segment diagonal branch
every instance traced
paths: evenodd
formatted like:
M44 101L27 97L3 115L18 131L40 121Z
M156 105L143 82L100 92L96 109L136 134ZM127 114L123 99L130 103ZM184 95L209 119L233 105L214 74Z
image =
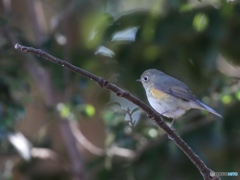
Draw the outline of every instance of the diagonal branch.
M182 150L195 165L199 170L202 176L203 176L205 180L219 179L221 178L214 176L215 177L211 177L209 173L213 171L205 165L205 164L182 139L179 135L166 124L158 113L143 102L128 92L113 84L104 79L89 72L73 65L66 61L57 58L51 55L40 49L37 49L30 47L23 46L19 44L16 44L14 48L23 52L28 52L32 53L49 61L60 65L72 71L82 75L93 80L98 83L101 87L105 88L113 92L117 95L126 99L130 101L138 106L147 113L148 117L149 117L160 127L166 132L169 138L169 139L173 140L176 145Z

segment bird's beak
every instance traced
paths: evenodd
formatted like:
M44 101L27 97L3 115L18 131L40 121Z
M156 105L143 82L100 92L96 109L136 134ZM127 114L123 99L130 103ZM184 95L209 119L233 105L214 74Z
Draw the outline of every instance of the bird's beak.
M137 79L136 81L141 82L141 79Z

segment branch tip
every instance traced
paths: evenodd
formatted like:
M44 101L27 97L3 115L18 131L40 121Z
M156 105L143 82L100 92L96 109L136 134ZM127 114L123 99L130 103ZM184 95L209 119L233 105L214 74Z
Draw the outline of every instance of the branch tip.
M14 47L16 49L18 49L19 48L19 44L17 42Z
M16 43L14 47L16 49L21 51L26 52L28 51L28 47L23 46L17 43Z

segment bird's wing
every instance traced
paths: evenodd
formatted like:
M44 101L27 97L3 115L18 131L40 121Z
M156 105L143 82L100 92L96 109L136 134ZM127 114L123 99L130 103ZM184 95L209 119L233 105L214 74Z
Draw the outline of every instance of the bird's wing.
M171 77L171 81L170 82L168 78L168 81L158 83L155 88L160 90L168 94L178 98L182 99L186 101L192 101L196 102L198 99L184 83L176 79Z
M187 101L192 101L196 102L197 98L198 99L187 87L187 89L180 87L174 87L167 89L163 92L165 92L171 95L184 100Z
M155 87L155 88L175 97L178 98L182 99L186 101L191 101L195 103L195 104L199 106L198 108L207 110L208 111L222 118L223 118L221 115L214 110L203 103L198 99L184 83L176 79L169 76L171 78L164 78L168 80L167 81L163 81L158 83Z

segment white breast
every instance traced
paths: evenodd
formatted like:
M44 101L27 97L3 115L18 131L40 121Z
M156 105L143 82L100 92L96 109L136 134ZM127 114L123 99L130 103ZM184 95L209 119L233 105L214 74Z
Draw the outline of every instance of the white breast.
M186 110L181 108L178 103L178 100L180 99L175 99L167 100L165 99L160 101L155 99L151 97L149 97L148 100L151 106L160 114L166 117L175 119L181 116L185 113Z

